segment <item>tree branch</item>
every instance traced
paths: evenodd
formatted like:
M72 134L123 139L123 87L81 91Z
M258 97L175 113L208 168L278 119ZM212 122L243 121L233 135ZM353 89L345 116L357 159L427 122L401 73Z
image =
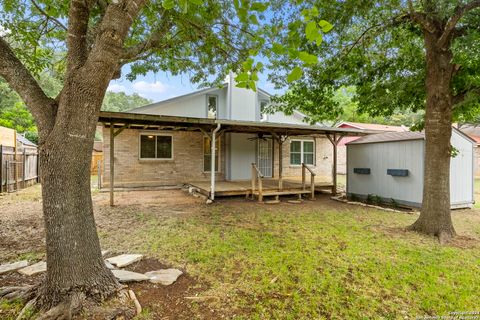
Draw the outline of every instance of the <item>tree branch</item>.
M411 18L411 20L415 22L420 25L423 29L431 33L433 33L436 31L436 27L429 21L427 15L423 13L415 11L412 0L408 0L409 14Z
M41 14L47 18L47 22L48 20L52 20L57 26L66 31L67 31L67 27L57 19L47 14L34 0L30 0L32 4Z
M452 97L452 102L454 106L464 101L467 96L468 95L474 93L472 94L480 95L480 87L473 87L463 91Z
M137 57L142 56L150 50L154 48L161 49L168 46L164 43L162 45L162 40L164 40L165 35L169 32L173 25L173 23L168 15L164 11L161 18L161 22L150 35L148 39L134 46L125 48L123 49L123 53L120 59L127 61L135 60Z
M7 82L12 89L17 92L30 110L35 118L40 131L45 130L49 131L52 127L54 122L54 115L56 106L56 102L45 94L37 82L19 59L15 55L7 42L0 36L0 74Z
M71 0L68 15L69 24L68 22L67 46L68 50L67 57L67 70L78 68L83 65L86 60L88 53L88 44L87 39L89 15L91 6L94 2L91 0Z
M455 8L454 13L447 22L443 32L437 43L437 45L441 48L447 45L452 36L456 26L458 22L465 14L467 12L473 9L480 7L480 0L476 0L464 5L460 5Z

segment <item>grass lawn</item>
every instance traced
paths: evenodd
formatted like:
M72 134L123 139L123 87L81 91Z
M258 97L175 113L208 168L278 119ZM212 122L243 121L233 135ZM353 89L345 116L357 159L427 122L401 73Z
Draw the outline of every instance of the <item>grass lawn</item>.
M202 290L197 295L207 299L198 301L181 300L193 314L189 318L209 318L205 310L215 310L216 318L243 319L414 319L418 316L431 315L446 315L454 311L480 311L480 226L480 210L455 211L453 216L456 229L461 236L451 245L441 246L434 239L405 231L401 229L416 220L416 215L386 212L347 205L329 200L326 196L300 204L261 205L241 199L223 200L209 206L197 199L184 196L181 191L157 191L142 200L146 192L118 193L118 206L112 209L108 207L106 194L100 193L94 195L98 227L103 247L121 251L138 252L184 270ZM142 319L162 319L162 310L147 304ZM138 296L142 303L141 291Z

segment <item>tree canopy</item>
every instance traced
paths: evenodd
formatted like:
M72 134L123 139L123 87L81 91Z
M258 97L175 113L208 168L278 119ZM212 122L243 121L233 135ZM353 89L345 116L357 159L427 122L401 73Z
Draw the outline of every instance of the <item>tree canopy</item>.
M302 69L304 75L295 82L288 82L285 75L289 68L300 57L292 56L272 56L272 67L280 72L272 74L271 79L279 86L288 86L288 92L278 100L282 109L290 113L293 108L298 108L314 120L335 119L341 115L342 109L336 96L339 88L353 86L357 89L352 95L354 102L358 103L358 110L374 117L391 116L399 110L408 110L414 113L425 108L426 97L425 84L426 79L425 58L425 47L422 28L411 16L415 11L415 17L423 18L430 15L446 22L451 16L459 11L463 2L447 0L435 1L432 8L424 7L420 1L400 1L396 0L376 1L349 0L340 2L308 1L317 8L322 18L331 22L335 26L327 37L327 45L319 47L310 44L307 35L298 41L302 49L318 57L320 62L310 68ZM480 68L480 53L477 49L480 44L480 16L477 11L471 10L464 13L455 30L455 37L452 44L453 59L457 69L453 76L452 85L455 106L454 111L454 120L469 121L480 113L480 78L477 73ZM298 17L303 14L299 10Z

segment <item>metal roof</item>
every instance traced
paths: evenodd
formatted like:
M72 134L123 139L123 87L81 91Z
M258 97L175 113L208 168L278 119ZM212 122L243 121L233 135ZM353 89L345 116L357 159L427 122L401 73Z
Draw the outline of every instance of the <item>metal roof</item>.
M223 131L228 132L259 133L269 134L273 133L281 135L301 135L324 134L338 134L346 136L358 136L372 133L372 131L355 129L340 128L303 124L292 124L265 122L229 120L171 116L115 112L107 112L101 111L99 115L99 121L109 127L113 122L113 126L143 129L172 130L203 130L210 131L220 124Z
M365 136L358 139L350 142L345 145L363 144L372 143L392 142L399 141L418 140L422 140L425 138L423 132L414 132L409 131L405 132L393 132L379 133Z

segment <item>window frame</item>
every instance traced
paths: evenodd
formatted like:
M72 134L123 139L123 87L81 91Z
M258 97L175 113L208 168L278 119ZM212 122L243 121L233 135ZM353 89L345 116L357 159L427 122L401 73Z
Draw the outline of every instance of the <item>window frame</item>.
M206 118L209 119L217 119L218 117L219 102L219 98L218 95L214 94L206 94ZM215 116L212 118L209 117L209 99L210 97L214 97L216 101L216 107Z
M216 143L218 143L218 149L217 147L216 157L218 157L218 165L216 168L215 173L218 173L222 171L220 171L221 163L221 151L220 153L221 147L221 139L222 138L218 137L216 139ZM210 139L211 141L211 138L204 136L203 135L202 144L202 151L203 155L202 160L202 167L203 173L211 173L211 169L207 170L205 170L205 157L207 154L205 154L205 139ZM210 152L208 155L211 157L211 150L210 148Z
M262 103L265 103L267 107L270 102L269 100L265 99L260 99L259 102L259 113L260 119L258 119L262 122L264 122L268 121L268 113L262 113Z
M171 134L166 133L150 132L140 132L138 138L138 159L142 161L169 161L174 160L174 142L173 135ZM157 136L167 136L171 138L171 157L169 158L142 158L141 155L141 137L143 136L155 136L155 157L157 154Z
M304 161L304 143L307 142L311 142L313 145L313 149L312 153L313 157L313 162L312 164L308 164L306 165L316 166L316 140L314 139L292 139L290 140L289 149L289 165L293 167L300 167ZM300 164L293 164L292 162L292 158L291 153L292 155L291 146L292 142L300 142ZM295 152L293 153L297 153L299 152Z

